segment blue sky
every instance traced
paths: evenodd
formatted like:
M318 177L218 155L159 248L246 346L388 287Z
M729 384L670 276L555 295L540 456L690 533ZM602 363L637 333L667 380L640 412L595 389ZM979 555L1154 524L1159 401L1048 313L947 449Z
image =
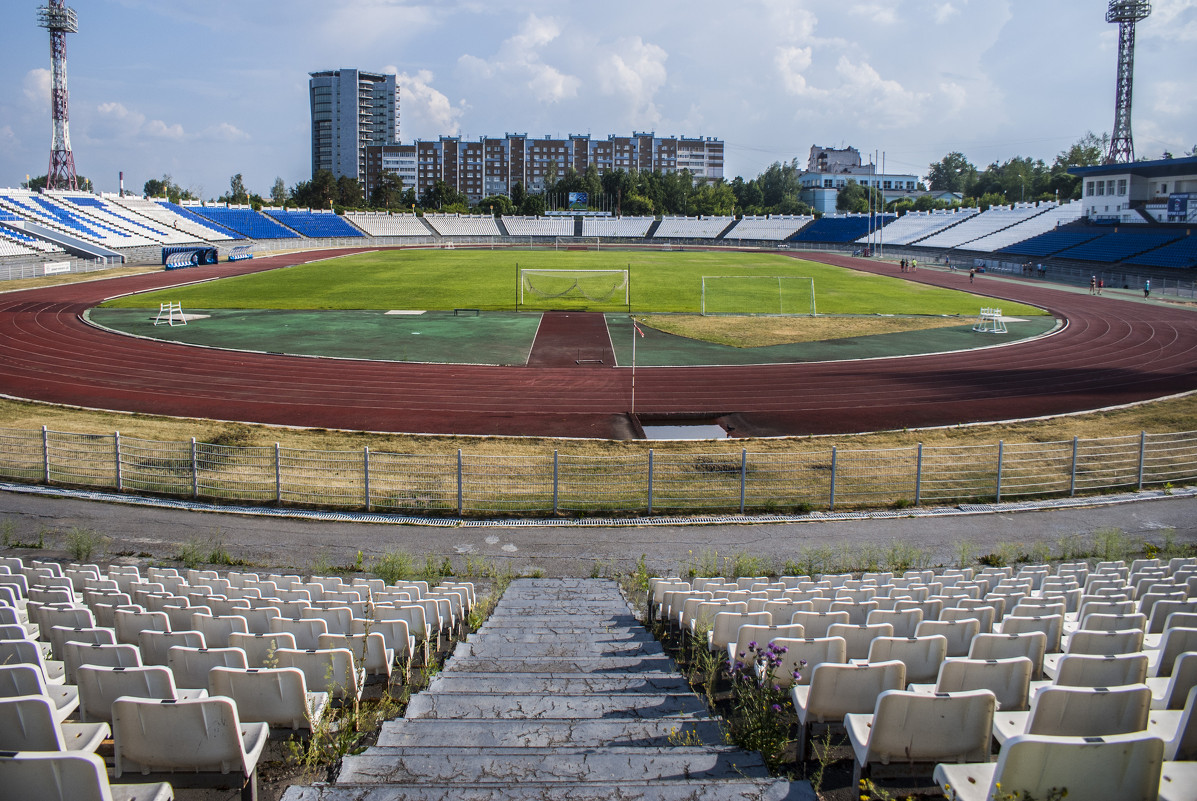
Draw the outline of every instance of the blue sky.
M736 4L706 0L596 0L575 3L369 0L68 0L78 12L81 32L68 37L71 139L78 169L104 191L116 191L118 171L124 170L128 189L166 173L207 199L224 192L233 173L243 173L247 187L266 195L276 176L290 185L311 176L307 72L345 66L400 75L402 141L440 136L607 134L651 130L661 135L716 136L727 142L727 175L752 177L777 160L804 159L812 144L887 151L887 171L925 174L928 164L956 149L980 166L1022 154L1049 160L1088 131L1107 132L1112 126L1117 26L1105 23L1106 0L744 0ZM1166 148L1179 155L1197 144L1197 0L1155 0L1153 15L1139 26L1133 120L1137 156L1158 157ZM50 143L48 34L36 27L37 0L0 0L0 187L45 173Z

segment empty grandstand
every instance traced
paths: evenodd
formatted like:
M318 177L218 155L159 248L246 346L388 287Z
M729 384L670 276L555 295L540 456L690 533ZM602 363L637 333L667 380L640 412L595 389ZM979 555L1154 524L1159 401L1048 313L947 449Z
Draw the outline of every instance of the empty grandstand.
M892 215L881 216L865 214L849 214L840 215L828 215L816 220L793 237L793 241L819 243L851 243L868 234L868 232L891 222L896 218Z
M663 217L659 226L653 235L654 238L680 238L715 239L735 221L735 217Z
M1197 236L1191 234L1158 248L1127 259L1126 263L1130 264L1168 268L1197 268Z
M973 249L971 243L995 233L1028 220L1055 208L1056 203L1028 204L1005 206L993 206L984 213L973 217L949 228L913 243L923 247L929 247L949 249L956 248Z
M423 219L429 224L442 236L451 236L474 237L478 236L497 237L503 235L494 218L489 216L450 214L426 214Z
M256 239L280 239L299 238L299 235L267 216L247 207L225 206L189 206L183 207L198 215L249 238Z
M66 205L98 221L136 233L163 244L181 244L195 241L195 236L154 222L112 203L105 198L83 193L64 193L52 195Z
M0 207L18 215L26 220L83 240L112 248L122 248L153 244L153 240L139 234L132 233L94 219L79 211L67 208L49 196L32 194L24 190L0 190Z
M145 219L162 226L171 228L188 235L193 239L213 241L230 239L234 236L230 232L219 230L213 225L198 222L194 217L177 213L161 203L146 199L127 197L107 197L116 206L136 214Z
M347 219L370 236L383 237L423 237L432 236L434 232L423 223L420 218L414 214L392 214L385 212L350 212L345 215Z
M656 219L652 217L595 217L585 216L583 220L583 237L604 237L645 238Z
M1096 238L1106 233L1108 229L1087 226L1063 228L1045 233L1002 248L997 252L1031 256L1042 257L1051 255Z
M743 216L726 235L725 239L739 239L780 242L791 237L814 219L810 216L794 215L774 215L770 216Z
M363 233L341 217L330 211L292 210L269 208L263 210L265 214L289 227L303 236L314 238L361 238Z
M190 210L195 207L184 207L168 201L156 201L157 204L165 210L191 223L209 231L220 234L220 238L229 239L241 239L246 238L237 232L220 225L205 217L199 215ZM218 237L208 236L209 240Z
M1112 263L1123 261L1155 249L1180 239L1184 234L1184 230L1148 231L1121 231L1111 232L1055 254L1057 258L1076 259Z
M884 227L884 241L886 245L903 245L912 243L943 230L978 214L980 210L973 208L965 208L956 210L910 211ZM867 244L870 236L866 234L855 241L860 244Z
M1082 205L1078 202L1071 202L1049 208L1046 212L968 243L968 249L983 252L993 252L1005 247L1076 222L1082 217Z
M509 235L522 237L543 236L573 236L575 232L575 222L573 217L565 216L539 217L531 216L510 216L503 217L502 222Z

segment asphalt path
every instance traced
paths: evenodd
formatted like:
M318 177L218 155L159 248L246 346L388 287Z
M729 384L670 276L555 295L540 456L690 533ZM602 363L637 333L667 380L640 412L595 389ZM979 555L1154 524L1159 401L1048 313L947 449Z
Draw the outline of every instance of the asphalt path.
M37 557L66 558L64 533L74 527L89 528L112 539L104 551L93 555L94 561L170 561L187 542L205 547L223 545L232 556L246 560L257 568L288 568L303 572L312 568L353 564L361 550L365 562L388 551L407 551L422 565L426 557L451 560L458 574L466 568L466 556L508 566L518 574L538 569L550 576L586 576L596 569L605 574L632 570L641 553L654 573L673 573L710 550L724 557L742 553L771 560L777 568L813 549L828 548L841 552L872 547L884 549L897 542L926 550L933 564L956 565L962 542L970 543L974 556L996 551L1000 543L1048 543L1057 549L1062 539L1076 535L1088 538L1101 529L1120 528L1132 541L1162 543L1166 529L1174 529L1177 542L1197 543L1197 496L1163 497L1112 505L1036 511L772 524L603 527L558 526L551 523L513 526L451 527L304 520L218 512L212 513L0 492L0 525L12 521L10 536L21 542L36 541L39 532L46 532L46 550L14 552Z

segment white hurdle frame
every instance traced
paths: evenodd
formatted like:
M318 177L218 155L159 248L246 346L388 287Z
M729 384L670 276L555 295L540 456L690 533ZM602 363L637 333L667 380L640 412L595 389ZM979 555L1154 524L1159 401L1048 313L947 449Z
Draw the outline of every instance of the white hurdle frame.
M172 327L176 325L187 325L187 321L182 309L181 302L168 302L164 303L160 303L160 308L153 325L156 326L165 323ZM167 320L162 320L165 313Z
M972 331L984 333L1008 333L1005 321L1000 308L986 307L982 307L977 322L973 327Z

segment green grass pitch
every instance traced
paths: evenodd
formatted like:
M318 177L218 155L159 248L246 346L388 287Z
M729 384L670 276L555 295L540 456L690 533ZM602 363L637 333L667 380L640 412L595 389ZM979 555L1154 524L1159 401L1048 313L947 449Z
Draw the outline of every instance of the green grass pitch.
M976 315L980 307L992 305L993 299L771 254L688 252L577 251L395 250L348 256L286 268L116 299L105 306L156 309L160 302L180 301L185 309L386 309L451 310L457 308L508 310L515 308L519 287L518 269L629 269L632 312L699 312L703 275L805 276L813 278L819 314L943 314ZM608 311L626 311L621 292L617 302L542 301L524 306L531 310L562 308ZM1003 312L1019 316L1044 314L1040 309L1003 301Z

